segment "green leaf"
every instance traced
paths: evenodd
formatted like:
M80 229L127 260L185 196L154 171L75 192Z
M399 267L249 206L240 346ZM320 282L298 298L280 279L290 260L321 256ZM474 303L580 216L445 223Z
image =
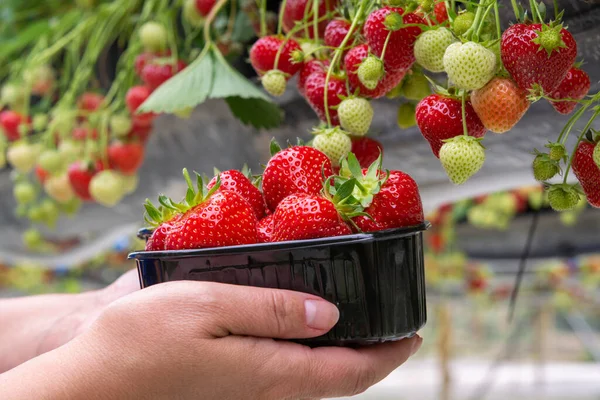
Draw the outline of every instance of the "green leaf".
M213 56L215 60L214 83L209 98L218 98L239 97L247 99L253 98L262 99L271 103L271 99L255 85L238 72L231 67L217 50L213 50Z
M246 125L251 125L258 129L262 128L267 129L271 129L279 126L283 120L283 112L277 105L271 102L260 99L249 99L234 96L226 98L226 101L233 115Z
M138 112L171 113L188 108L192 108L204 102L209 96L213 87L215 62L211 52L207 52L201 56L185 69L170 79L154 91L150 97L139 107Z
M241 12L237 14L237 15L232 34L231 39L232 42L242 43L247 41L255 37L255 32L250 19L246 12Z
M334 202L336 203L347 198L353 194L354 188L356 184L356 180L354 179L350 179L340 186L340 187L334 197Z

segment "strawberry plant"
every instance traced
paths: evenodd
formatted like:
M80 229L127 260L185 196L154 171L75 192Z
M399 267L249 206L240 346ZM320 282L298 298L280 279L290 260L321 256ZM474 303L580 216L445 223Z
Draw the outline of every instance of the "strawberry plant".
M453 184L464 184L482 168L485 158L486 131L509 134L536 101L548 101L559 114L572 114L558 138L550 140L546 152L534 151L533 175L547 186L556 209L571 210L584 195L592 205L599 206L597 191L600 137L592 127L600 111L600 94L588 95L591 83L583 65L577 62L577 42L563 23L561 9L549 17L545 4L529 0L527 10L516 0L510 1L515 17L509 25L501 23L498 0L453 1L439 0L346 0L330 1L284 0L273 11L267 1L201 0L106 0L34 2L10 0L0 5L0 80L3 84L0 94L0 161L16 169L15 184L31 183L33 198L20 188L18 215L51 225L55 218L41 218L39 208L50 201L62 213L73 213L83 201L111 207L135 188L155 119L168 112L185 119L195 107L210 99L223 99L236 119L257 129L276 128L284 117L273 98L296 90L316 113L314 134L307 145L280 151L299 165L284 158L269 162L262 178L267 213L274 213L281 200L295 193L319 197L324 182L333 174L350 173L343 161L352 151L361 168L367 168L382 155L382 146L369 136L379 97L398 102L397 124L402 130L416 125ZM579 119L592 113L574 148L567 148L567 140ZM233 66L245 56L257 77L255 83ZM102 62L112 50L118 59L115 68L107 68ZM571 170L580 184L572 185L568 179ZM259 201L252 202L253 210L260 219ZM272 224L264 224L264 234L271 232ZM236 175L222 180L244 181ZM361 178L351 171L361 189ZM562 183L551 181L562 174Z

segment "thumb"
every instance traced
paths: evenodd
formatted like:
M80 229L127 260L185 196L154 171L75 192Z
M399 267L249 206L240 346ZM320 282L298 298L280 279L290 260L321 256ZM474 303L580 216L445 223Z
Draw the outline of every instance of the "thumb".
M223 337L231 334L238 335L284 339L317 337L326 333L335 325L339 318L339 312L337 307L321 298L300 292L204 282L187 282L196 293L201 290L205 295L195 296L198 302L197 306L206 312L207 319L203 321L203 328L214 337Z

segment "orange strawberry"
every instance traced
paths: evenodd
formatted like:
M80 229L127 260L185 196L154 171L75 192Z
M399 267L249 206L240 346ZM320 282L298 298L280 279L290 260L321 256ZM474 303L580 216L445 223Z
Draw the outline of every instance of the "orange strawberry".
M489 130L496 133L503 133L512 129L524 115L530 106L526 92L520 88L509 78L496 77L486 84L483 88L473 91L471 95L471 104L485 127Z

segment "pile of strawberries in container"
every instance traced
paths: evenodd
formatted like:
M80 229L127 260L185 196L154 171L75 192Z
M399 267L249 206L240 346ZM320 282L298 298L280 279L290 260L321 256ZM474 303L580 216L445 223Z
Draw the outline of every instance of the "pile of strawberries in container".
M184 201L177 203L164 196L159 197L159 207L146 203L146 221L156 228L145 246L148 251L207 248L248 244L310 239L346 235L355 232L371 232L418 225L423 222L423 210L417 184L410 176L400 171L385 171L381 169L381 156L369 166L362 166L352 153L342 160L339 175L334 175L331 161L324 153L310 146L298 145L282 149L273 144L272 149L275 153L269 161L262 175L253 181L253 177L236 170L223 171L209 181L197 175L195 185L186 169L184 176L189 185Z

